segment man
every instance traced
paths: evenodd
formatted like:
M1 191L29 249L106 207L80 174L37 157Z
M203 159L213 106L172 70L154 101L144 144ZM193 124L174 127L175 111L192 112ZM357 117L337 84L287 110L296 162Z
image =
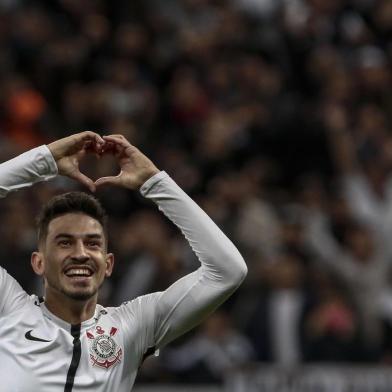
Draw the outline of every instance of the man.
M34 149L0 165L0 196L42 180L47 180L59 174L78 180L93 191L100 185L116 185L131 189L139 189L143 196L155 202L160 210L181 230L201 262L201 268L184 277L163 292L142 296L117 307L105 308L97 304L98 290L105 278L111 276L115 257L107 249L107 234L104 214L98 202L87 194L72 192L55 198L44 208L39 220L38 250L32 254L31 262L35 273L43 277L45 284L45 297L28 296L14 279L0 267L0 391L12 392L17 391L51 392L62 391L94 391L127 392L132 388L138 368L145 357L197 324L225 300L239 285L246 275L247 268L237 249L209 218L174 182L165 172L159 171L151 161L121 135L100 136L92 132L82 132ZM99 155L112 153L122 169L117 176L102 178L94 182L79 171L79 161L89 151Z

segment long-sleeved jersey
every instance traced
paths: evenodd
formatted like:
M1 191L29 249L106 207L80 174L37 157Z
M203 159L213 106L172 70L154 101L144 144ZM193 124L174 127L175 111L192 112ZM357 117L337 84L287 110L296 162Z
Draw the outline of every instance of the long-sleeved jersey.
M129 301L118 307L104 307L97 304L93 318L76 325L72 325L59 318L48 310L43 300L34 295L29 296L21 287L4 269L0 267L0 392L24 392L31 391L50 392L63 391L130 392L139 367L144 357L196 325L226 299L239 285L246 275L247 268L238 250L192 199L187 196L165 172L160 172L142 184L140 191L142 195L156 203L159 208L182 232L202 264L197 270L179 280L164 291L145 295ZM57 176L57 166L48 148L42 145L0 165L0 196L5 197L9 192Z

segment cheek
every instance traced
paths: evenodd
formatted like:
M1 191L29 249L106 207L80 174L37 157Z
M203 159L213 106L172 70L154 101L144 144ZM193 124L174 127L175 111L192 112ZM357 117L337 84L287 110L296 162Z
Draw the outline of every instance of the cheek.
M58 259L57 255L52 254L48 257L45 257L44 268L44 273L46 274L44 275L57 273L60 269L60 262L57 261Z
M53 267L53 263L49 262L47 262L45 266L44 275L47 276L53 276L55 272L54 268Z

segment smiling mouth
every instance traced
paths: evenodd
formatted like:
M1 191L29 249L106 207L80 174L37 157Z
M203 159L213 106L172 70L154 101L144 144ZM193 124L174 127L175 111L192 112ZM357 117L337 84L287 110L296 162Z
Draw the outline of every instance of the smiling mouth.
M78 267L73 267L67 268L64 272L65 276L75 281L84 281L89 279L93 276L94 272L91 268L85 266L81 267L80 266Z

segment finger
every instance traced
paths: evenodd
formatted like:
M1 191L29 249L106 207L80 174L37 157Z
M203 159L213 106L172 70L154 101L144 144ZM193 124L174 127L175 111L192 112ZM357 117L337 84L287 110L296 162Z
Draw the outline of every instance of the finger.
M120 183L120 175L116 176L114 176L102 177L96 180L94 184L96 187L100 187L106 185L119 185Z
M111 137L120 138L124 140L127 140L124 136L123 134L111 134L109 135L104 135L104 137Z
M105 143L104 139L98 134L94 132L89 131L85 131L77 135L77 139L76 143L82 143L82 145L86 148L87 144L93 148L97 151L101 151Z
M131 147L128 143L124 143L121 141L105 141L104 153L113 155L114 157L118 157L125 151L129 148Z
M98 144L103 144L105 143L103 138L97 133L90 131L85 131L79 134L82 141L83 140L89 140L94 141Z
M131 153L139 151L136 147L129 142L123 135L105 135L103 137L106 143L112 142L113 143L118 146L121 146L124 150L131 149L127 151L130 151Z
M103 136L103 138L105 141L106 142L111 142L115 144L120 145L125 148L132 146L130 142L122 135L107 135Z
M90 141L87 141L85 145L83 151L86 153L90 153L94 154L97 158L100 158L103 152L103 146L102 146Z
M72 173L72 175L70 175L70 177L78 181L87 187L91 192L95 192L96 190L96 186L95 184L90 178L83 174L79 171Z
M110 142L105 142L104 146L102 148L102 153L110 153L115 154L116 150L115 149L116 145L114 143Z
M99 134L95 134L95 140L98 145L104 145L105 141L104 140Z

